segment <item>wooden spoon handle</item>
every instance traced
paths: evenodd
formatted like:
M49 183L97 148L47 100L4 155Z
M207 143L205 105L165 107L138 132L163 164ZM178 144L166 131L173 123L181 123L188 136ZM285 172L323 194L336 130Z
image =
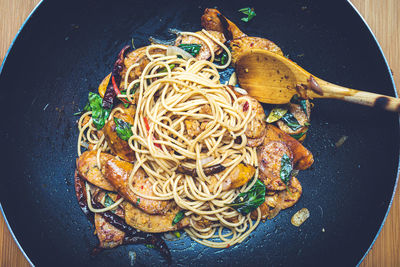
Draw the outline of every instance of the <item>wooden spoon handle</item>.
M369 106L374 107L378 107L390 111L396 112L400 112L400 99L398 98L383 95L369 92L361 91L340 86L327 82L317 78L317 81L320 86L322 90L322 95L313 94L314 97L323 98L330 98L342 100L348 102Z

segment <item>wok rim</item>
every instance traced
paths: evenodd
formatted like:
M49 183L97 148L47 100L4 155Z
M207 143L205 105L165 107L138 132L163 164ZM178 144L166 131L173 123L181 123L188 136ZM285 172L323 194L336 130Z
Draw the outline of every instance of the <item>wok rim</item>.
M382 230L393 204L394 197L396 193L397 187L399 182L400 170L400 149L398 152L398 162L396 178L392 193L389 204L383 219L370 245L362 257L359 261L356 266L359 266L364 260L368 254L371 250ZM346 0L347 4L352 8L361 20L366 28L367 28L374 41L377 45L379 54L380 54L384 61L394 90L395 97L399 98L396 87L390 67L381 46L371 28L358 9L354 5L350 0ZM1 76L6 61L12 49L20 34L32 16L37 11L44 1L45 0L40 0L37 4L32 10L22 24L11 43L6 53L0 66L0 76ZM4 211L4 210L2 205L0 201L0 211L4 219L6 225L13 239L24 256L25 258L31 266L35 266L17 239L13 231ZM400 112L398 115L398 122L400 127Z

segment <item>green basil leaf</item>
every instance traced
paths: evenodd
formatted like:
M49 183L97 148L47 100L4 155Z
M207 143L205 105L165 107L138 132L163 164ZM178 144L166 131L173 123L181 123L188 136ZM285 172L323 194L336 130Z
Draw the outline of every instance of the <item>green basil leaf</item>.
M308 130L308 127L306 130L301 132L297 134L291 134L289 135L296 139L299 140L302 136L306 134Z
M283 117L288 111L286 108L275 108L273 109L272 109L268 116L266 120L269 123L273 123L273 122L277 121Z
M102 129L104 127L105 123L109 116L111 111L111 109L104 109L102 105L102 99L99 95L95 93L89 92L89 97L88 97L90 108L92 112L92 116L93 122L95 126L98 130Z
M115 117L114 116L114 121L116 125L115 131L116 129L117 136L123 140L128 141L129 139L133 134L131 129L132 125L131 124L124 121Z
M139 205L140 201L140 198L137 198L137 203L135 204Z
M253 185L251 189L246 192L242 193L239 194L232 203L227 205L235 209L243 215L245 215L251 212L261 205L265 200L265 193L266 189L265 185L261 181L257 179L256 183Z
M214 62L218 62L220 65L224 65L226 64L228 59L228 55L226 51L224 51L224 52L215 57Z
M189 53L194 57L198 55L200 51L201 47L201 44L181 44L177 46Z
M107 192L105 195L104 206L107 207L108 207L115 203L112 199L108 194Z
M296 104L301 106L299 107L301 107L303 111L306 115L308 118L307 105L307 100L303 99L302 99L296 94L295 94L290 101L291 103Z
M146 247L150 249L154 249L156 247L152 244L145 244Z
M241 18L242 21L247 22L249 21L256 16L256 14L253 8L247 7L245 8L239 9L238 11L243 13L244 14L248 16L246 17Z
M184 218L185 214L184 215L185 211L181 210L180 210L176 215L173 220L172 223L172 225L175 225L176 224Z
M293 169L292 162L288 155L284 154L281 159L281 163L280 176L281 180L287 185L290 180L291 176L291 173Z
M300 128L304 126L300 125L296 118L289 112L287 112L281 119L287 124L289 128L290 128L294 131L299 129Z

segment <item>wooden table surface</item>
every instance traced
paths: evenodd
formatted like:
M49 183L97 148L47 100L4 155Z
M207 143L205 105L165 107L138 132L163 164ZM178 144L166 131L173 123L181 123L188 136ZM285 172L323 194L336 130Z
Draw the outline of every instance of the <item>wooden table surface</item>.
M400 93L400 0L352 0L351 2L355 5L371 27L381 45L386 57L393 72L398 92ZM383 229L373 247L360 266L400 266L400 193L398 187L392 207ZM0 0L0 61L2 61L6 52L19 28L30 12L40 0ZM12 238L2 216L0 214L0 256L1 266L30 266Z

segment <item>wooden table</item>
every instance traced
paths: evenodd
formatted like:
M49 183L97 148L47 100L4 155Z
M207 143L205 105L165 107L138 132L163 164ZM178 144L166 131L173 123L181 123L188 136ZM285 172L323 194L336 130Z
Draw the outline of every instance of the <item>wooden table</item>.
M400 0L352 0L352 2L364 17L372 29L380 43L393 72L398 91L400 94ZM372 249L360 266L400 266L400 193L398 187L394 202L384 227ZM19 28L30 12L40 0L0 0L0 60L2 61L9 46ZM12 238L9 232L2 216L0 216L0 266L30 266Z

